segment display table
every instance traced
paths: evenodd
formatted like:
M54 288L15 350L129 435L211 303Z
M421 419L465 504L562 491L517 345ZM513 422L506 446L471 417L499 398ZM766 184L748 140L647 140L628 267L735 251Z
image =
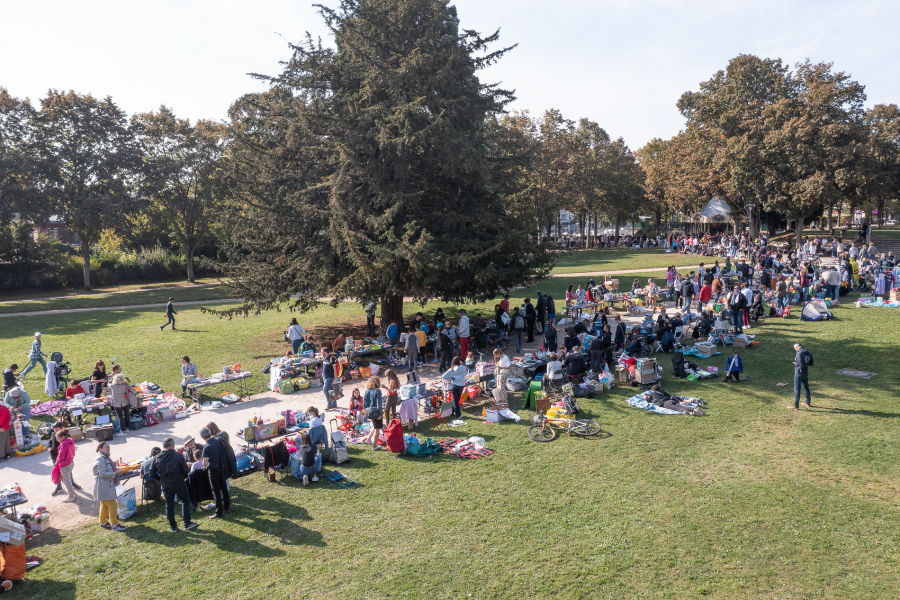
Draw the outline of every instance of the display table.
M18 522L18 518L17 511L16 507L20 505L26 504L29 500L23 494L19 494L19 499L14 501L8 502L0 507L0 513L4 513L8 510L12 520Z
M207 377L188 384L187 387L191 394L195 402L199 403L200 390L208 387L225 384L234 384L237 388L237 394L242 400L249 397L250 393L245 381L252 376L252 372L248 371L241 371L240 373L232 375L217 374L210 377Z
M538 361L515 361L511 363L511 367L514 367L519 370L519 374L513 373L510 373L515 376L533 379L538 373L545 372L549 361L546 358Z
M582 317L585 310L595 309L598 305L597 303L585 303L564 307L565 318L571 320L579 319Z

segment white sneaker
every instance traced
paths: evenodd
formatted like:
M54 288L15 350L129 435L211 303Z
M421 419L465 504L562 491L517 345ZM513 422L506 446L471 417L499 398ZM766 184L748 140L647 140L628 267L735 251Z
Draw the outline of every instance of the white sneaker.
M113 435L116 437L126 437L126 435L124 432L120 432Z
M304 475L303 478L303 484L304 486L308 486L310 482L309 476L308 475Z
M311 480L313 482L318 482L319 480L318 476L314 475Z

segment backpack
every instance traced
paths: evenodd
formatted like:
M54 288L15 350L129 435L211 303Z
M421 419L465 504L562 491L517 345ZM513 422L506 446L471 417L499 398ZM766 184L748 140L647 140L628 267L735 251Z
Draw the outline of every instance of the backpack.
M515 319L514 328L517 330L521 330L525 329L525 320L521 314L517 315Z
M807 361L806 360L806 365L807 367L812 366L814 366L814 360L812 354L807 350L806 349L805 353Z

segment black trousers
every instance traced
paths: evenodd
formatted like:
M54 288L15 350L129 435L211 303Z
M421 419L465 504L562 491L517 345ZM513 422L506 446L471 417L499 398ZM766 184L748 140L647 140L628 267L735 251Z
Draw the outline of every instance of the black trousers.
M528 317L526 320L526 326L527 342L534 342L534 338L535 318L533 317Z
M452 355L452 350L449 346L448 348L439 350L440 363L439 370L444 371L451 369Z
M223 516L223 511L230 510L230 496L225 478L221 467L214 467L210 466L208 469L208 474L215 501L215 514L219 516Z
M130 430L130 426L131 410L127 405L123 407L115 407L115 411L119 420L122 431Z
M367 315L367 335L374 338L376 329L375 328L375 321L376 315Z

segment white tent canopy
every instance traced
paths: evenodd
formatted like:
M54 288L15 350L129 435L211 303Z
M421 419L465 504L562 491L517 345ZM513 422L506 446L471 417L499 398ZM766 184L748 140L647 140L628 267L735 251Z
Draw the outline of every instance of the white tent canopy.
M721 223L729 221L731 217L732 211L719 197L713 197L702 210L692 216L692 220L704 223Z

